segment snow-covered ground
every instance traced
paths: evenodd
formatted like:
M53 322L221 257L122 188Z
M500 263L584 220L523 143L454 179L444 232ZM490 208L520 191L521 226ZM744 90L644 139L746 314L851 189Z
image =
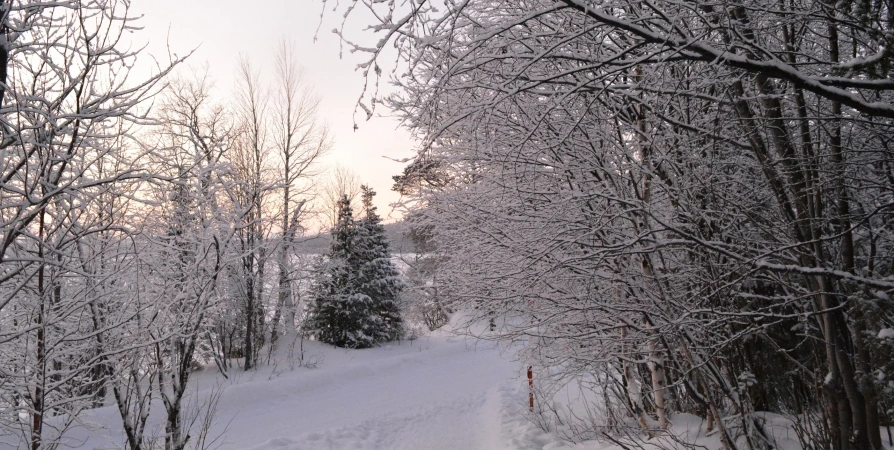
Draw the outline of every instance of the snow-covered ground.
M322 353L323 360L319 369L285 374L279 379L263 382L263 389L254 381L229 388L222 406L227 409L239 409L227 435L225 448L340 449L491 449L512 448L502 430L501 415L516 365L508 361L490 346L471 346L467 340L425 337L414 342L361 351L334 350Z
M490 449L543 448L548 442L539 430L517 413L527 399L518 363L512 361L511 352L501 351L490 343L441 334L366 350L345 350L305 341L305 354L318 362L315 368L297 367L291 370L269 366L248 374L234 369L229 380L223 380L214 368L194 375L197 398L204 400L217 384L221 395L210 436L223 449ZM115 407L106 407L85 413L85 425L71 432L72 443L87 449L121 448L124 440ZM154 434L161 435L158 419L153 416ZM154 405L154 412L160 414L162 405Z
M215 391L221 394L208 439L214 443L208 448L301 450L306 449L408 449L430 450L447 449L477 450L528 449L622 450L620 446L592 441L572 446L539 429L527 417L527 383L512 350L499 349L492 343L440 333L368 350L343 350L313 342L305 342L305 355L316 367L288 367L282 362L247 373L235 368L225 381L213 367L193 375L192 404L201 403ZM116 408L107 407L85 412L83 424L68 433L71 448L90 449L123 448L124 440ZM717 434L706 436L701 418L682 414L673 416L671 433L685 441L711 448L721 448ZM781 450L799 448L789 426L770 426ZM151 435L163 436L160 422L161 404L155 404L150 422ZM650 440L646 447L656 449L681 448L666 436Z

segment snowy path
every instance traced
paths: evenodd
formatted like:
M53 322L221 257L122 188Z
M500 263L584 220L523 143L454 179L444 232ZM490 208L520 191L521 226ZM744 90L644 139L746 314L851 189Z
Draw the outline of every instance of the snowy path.
M503 396L514 375L516 366L502 358L496 350L480 347L469 349L464 341L436 342L426 341L414 343L415 348L388 347L369 351L332 353L327 358L346 358L336 364L324 361L323 368L284 380L282 389L273 387L277 380L266 383L279 394L258 396L253 388L250 397L228 392L222 408L238 407L239 411L227 433L225 448L342 449L494 449L511 448L503 434L502 426Z

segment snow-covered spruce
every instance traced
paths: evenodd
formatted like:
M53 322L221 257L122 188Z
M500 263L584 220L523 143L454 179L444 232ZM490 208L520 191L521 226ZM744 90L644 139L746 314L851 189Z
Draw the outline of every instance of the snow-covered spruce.
M317 269L317 282L313 292L314 298L306 324L306 332L320 341L346 348L366 348L401 338L403 334L403 326L398 300L403 284L392 262L381 221L372 204L373 191L364 185L363 192L364 218L355 221L349 198L345 194L339 202L338 222L332 230L332 242L330 252L320 263Z

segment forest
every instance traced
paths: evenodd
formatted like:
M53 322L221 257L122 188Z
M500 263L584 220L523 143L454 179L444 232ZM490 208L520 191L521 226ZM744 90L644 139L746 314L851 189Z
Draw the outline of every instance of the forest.
M240 58L233 98L215 97L210 73L184 65L190 55L156 60L131 43L129 35L142 29L128 1L89 0L53 2L0 0L0 277L0 447L42 449L77 447L66 435L81 426L83 412L113 404L118 411L127 449L208 448L208 426L214 398L188 408L191 375L202 368L215 367L225 380L234 371L249 372L281 355L288 366L304 365L301 343L305 337L352 348L400 338L404 333L394 296L403 288L391 260L383 226L372 202L375 191L363 185L362 220L352 221L350 201L359 199L360 187L355 175L339 169L329 182L321 181L318 160L331 147L332 135L317 113L321 101L304 82L301 67L288 43L280 44L267 81L249 58ZM349 235L350 262L344 255L314 256L296 252L317 222L330 223ZM316 315L329 300L359 315L359 324L344 332L353 340L333 342L326 331L342 323ZM151 412L164 415L163 433L150 435ZM314 327L297 327L311 317L317 319Z
M803 449L882 449L882 427L894 419L892 315L894 187L892 45L893 6L889 1L742 0L732 1L573 0L467 1L442 3L360 1L378 19L367 22L382 38L373 49L356 42L355 49L368 52L367 75L378 78L385 48L396 47L401 65L391 78L400 90L384 99L423 139L418 157L406 168L398 186L414 205L406 219L430 240L442 296L496 325L497 339L526 341L523 353L550 382L543 389L564 389L571 383L592 394L585 414L565 415L544 405L543 416L568 428L571 439L635 435L641 445L665 431L677 413L695 414L720 436L722 449L768 449L777 447L763 423L766 411L790 417Z
M386 109L417 137L416 154L393 179L411 251L397 267L370 188L339 169L327 175L318 163L335 138L317 113L322 101L305 84L291 45L281 44L271 65L240 56L233 97L218 96L208 71L184 69L191 56L150 57L129 40L142 29L127 0L0 1L0 446L38 450L75 446L66 436L91 409L115 407L125 449L211 448L215 395L187 408L192 374L213 369L224 381L271 366L312 367L304 343L324 343L358 352L454 325L460 334L512 348L531 380L529 420L571 444L600 440L622 448L702 448L674 430L684 417L696 417L724 450L780 449L768 418L781 417L801 449L880 450L890 448L894 423L894 151L894 4L889 0L686 0L493 0L315 1L310 9L341 18L336 32L345 48L360 56L357 108L369 118ZM319 256L301 250L323 223L328 250ZM151 435L150 413L162 419L164 433ZM572 407L556 401L573 395Z

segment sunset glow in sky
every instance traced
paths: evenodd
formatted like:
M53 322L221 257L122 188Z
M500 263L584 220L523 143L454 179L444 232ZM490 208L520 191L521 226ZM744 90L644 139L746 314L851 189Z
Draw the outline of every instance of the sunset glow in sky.
M320 119L328 123L334 142L333 150L321 161L321 168L340 164L356 172L362 181L371 185L378 192L377 203L380 214L389 222L400 217L388 204L397 201L398 195L390 190L393 175L400 173L404 165L386 158L400 159L411 156L413 143L408 132L394 118L377 116L390 114L381 106L372 120L367 121L362 109L355 114L355 105L363 89L364 79L361 71L354 69L366 55L351 54L346 49L340 58L339 38L331 31L340 25L341 17L336 17L329 7L321 25L322 3L314 1L264 0L251 1L219 0L155 0L134 2L131 12L143 16L140 24L145 28L136 35L136 41L148 43L148 52L165 61L169 42L171 52L181 56L196 48L187 65L192 68L202 68L206 63L215 82L216 98L225 99L232 93L240 54L247 56L256 68L269 78L273 71L273 57L280 42L284 39L292 43L297 59L304 68L306 82L321 96ZM360 129L354 131L355 119Z

